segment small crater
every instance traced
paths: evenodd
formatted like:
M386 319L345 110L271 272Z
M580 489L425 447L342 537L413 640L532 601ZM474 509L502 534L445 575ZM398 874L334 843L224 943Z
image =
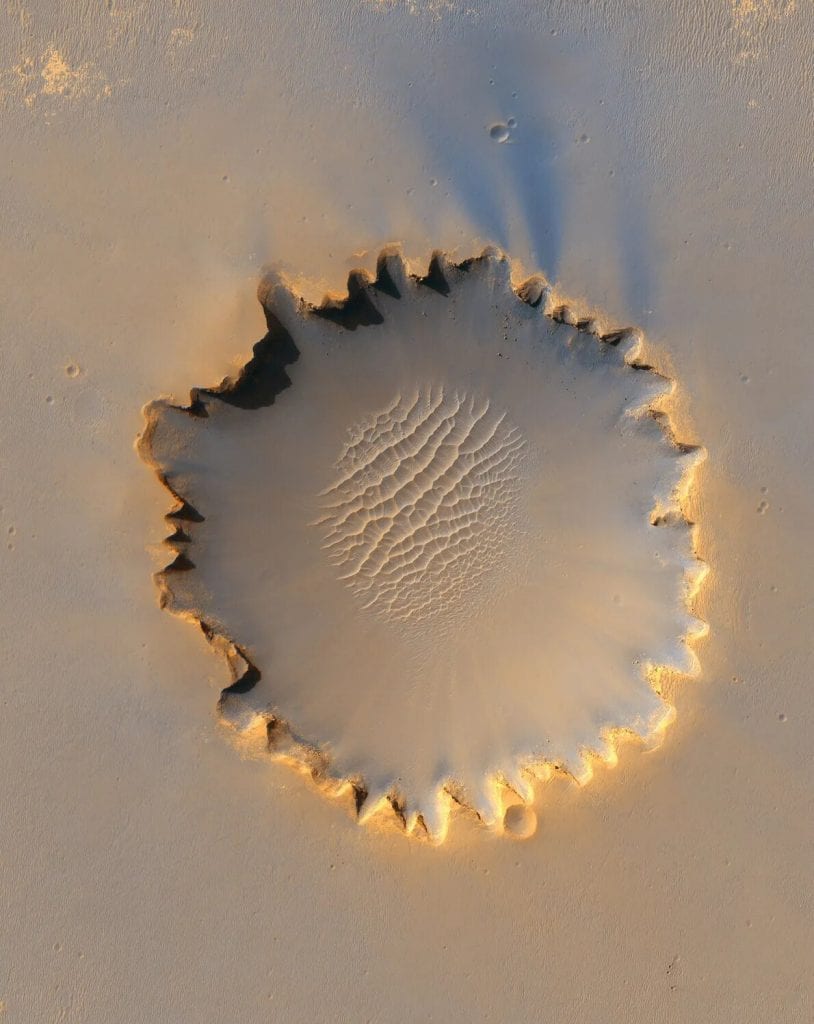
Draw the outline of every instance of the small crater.
M521 804L515 804L506 809L503 821L504 831L513 838L521 840L530 838L537 831L537 815L531 808Z
M492 125L489 130L489 135L492 140L499 143L504 143L509 139L510 135L509 125L499 122Z
M80 369L78 365L73 363L68 363L65 368L65 374L70 378L75 378L80 374Z

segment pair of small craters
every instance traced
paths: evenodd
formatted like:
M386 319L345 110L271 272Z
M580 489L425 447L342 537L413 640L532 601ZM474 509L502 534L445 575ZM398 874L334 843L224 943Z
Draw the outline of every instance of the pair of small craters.
M655 744L673 714L658 685L666 671L691 672L697 667L689 641L705 630L689 609L703 572L683 506L701 451L676 442L668 418L674 384L641 362L643 339L637 330L611 330L562 306L542 277L516 283L509 260L494 249L456 265L437 252L425 273L413 273L397 250L381 254L375 277L353 273L346 297L310 306L279 279L265 279L259 291L269 328L238 375L211 387L193 388L186 406L163 399L149 404L139 450L173 497L170 563L156 574L163 606L198 625L232 675L217 704L222 723L260 755L306 770L325 793L345 795L361 821L391 819L409 833L441 840L453 815L470 811L496 831L524 839L535 831L535 782L559 771L585 782L597 760L613 763L620 735Z

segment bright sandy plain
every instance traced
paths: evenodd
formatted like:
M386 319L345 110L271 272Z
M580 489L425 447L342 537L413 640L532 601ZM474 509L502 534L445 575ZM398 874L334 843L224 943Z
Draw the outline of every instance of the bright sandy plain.
M2 692L0 1019L18 1022L421 1021L692 1022L804 1024L812 1019L814 810L812 806L812 500L814 496L814 215L811 202L814 6L807 0L707 0L701 3L362 2L276 3L8 2L0 14L1 356ZM703 673L670 692L678 714L656 752L628 747L584 789L562 780L538 789L536 835L516 843L460 823L440 848L365 827L290 771L237 756L213 714L223 671L198 634L159 610L152 579L167 497L133 451L145 402L233 373L264 329L255 286L265 264L283 269L316 301L393 241L418 263L439 247L463 259L491 242L612 322L644 328L649 361L680 382L679 435L708 450L692 496L699 554L711 567L695 610L711 627L697 647ZM509 142L493 141L489 128L515 117Z

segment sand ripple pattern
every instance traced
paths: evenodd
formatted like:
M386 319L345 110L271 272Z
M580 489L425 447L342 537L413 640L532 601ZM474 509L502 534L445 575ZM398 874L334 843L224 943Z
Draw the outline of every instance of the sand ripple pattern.
M390 407L356 426L336 465L340 479L322 494L324 514L316 521L324 533L323 547L363 606L387 619L409 623L465 606L500 564L515 523L518 491L518 474L526 443L519 431L508 422L504 413L493 411L488 400L434 386L395 400Z

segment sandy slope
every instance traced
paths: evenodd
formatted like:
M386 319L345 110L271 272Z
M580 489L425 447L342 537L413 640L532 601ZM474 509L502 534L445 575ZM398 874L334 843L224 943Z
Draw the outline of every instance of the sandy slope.
M812 414L811 4L752 1L673 5L402 2L200 5L10 3L0 16L3 215L2 414L3 741L0 996L9 1021L354 1021L473 1020L805 1022L812 1018L811 580ZM538 834L519 845L461 826L440 849L361 829L290 773L236 757L211 714L221 672L202 640L157 609L146 544L161 541L165 496L132 452L143 402L231 372L264 329L253 291L263 263L281 264L316 298L392 240L418 260L437 247L466 255L490 240L615 321L645 327L652 361L682 382L681 435L708 448L695 498L700 554L712 567L698 608L712 630L699 649L704 674L671 694L679 716L657 753L630 751L582 792L562 782L540 791ZM490 126L517 118L509 142L491 140Z

